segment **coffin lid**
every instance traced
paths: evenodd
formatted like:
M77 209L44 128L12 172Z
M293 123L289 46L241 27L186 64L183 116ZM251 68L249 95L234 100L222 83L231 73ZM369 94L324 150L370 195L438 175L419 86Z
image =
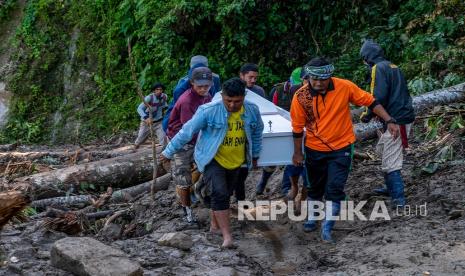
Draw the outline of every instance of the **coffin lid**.
M292 134L292 129L290 120L290 116L289 112L275 105L271 102L252 91L246 88L247 93L245 99L250 102L254 103L258 106L264 125L263 137L283 136L287 136ZM221 92L215 94L212 101L221 100ZM271 132L270 129L270 121L271 123Z

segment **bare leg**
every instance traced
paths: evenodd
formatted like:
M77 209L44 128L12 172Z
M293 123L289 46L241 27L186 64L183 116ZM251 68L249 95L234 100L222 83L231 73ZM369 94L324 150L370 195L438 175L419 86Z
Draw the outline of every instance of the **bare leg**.
M306 200L308 195L307 191L307 187L306 189L305 185L303 185L301 191L301 201L305 201Z
M298 193L298 182L299 176L290 176L291 188L291 190L288 195L288 199L291 200L295 199Z
M219 227L218 222L215 216L215 212L212 210L210 211L211 223L210 228L210 232L216 234L221 234L221 231Z
M222 247L227 248L233 246L233 240L230 229L230 211L228 208L227 210L217 211L212 211L214 212L214 216L216 219L223 236L223 242Z
M301 211L302 202L307 200L307 190L305 186L302 186L301 191L296 197L294 200L295 211L294 209L295 216L296 215L300 215Z

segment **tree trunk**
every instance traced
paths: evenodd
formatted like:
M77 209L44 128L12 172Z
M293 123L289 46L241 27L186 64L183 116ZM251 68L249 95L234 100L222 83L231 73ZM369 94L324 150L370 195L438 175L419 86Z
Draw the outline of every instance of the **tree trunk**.
M83 207L91 204L92 197L89 195L78 195L80 196L57 197L33 201L30 206L43 211L46 207L51 206L76 207ZM141 194L150 192L150 188L152 181L149 181L144 183L131 187L115 191L112 195L110 201L112 203L119 203L128 201L136 197ZM168 189L171 179L171 174L165 174L157 179L157 186L155 187L156 191L164 190Z
M437 105L442 105L465 100L465 83L463 83L458 85L447 88L436 90L413 98L413 103L415 111L417 116L420 114L427 112L427 108L430 108ZM381 123L377 121L373 121L367 124L359 123L354 126L354 131L358 140L361 141L370 139L376 137L376 130L382 128Z
M135 186L120 190L114 192L109 202L116 203L128 201L137 196L143 193L150 192L152 183L152 181L149 181ZM155 192L162 190L167 190L171 181L171 175L172 174L168 173L164 175L157 178L155 189Z
M152 178L153 171L151 159L152 158L151 149L146 149L139 152L118 157L69 167L53 171L36 174L29 176L16 179L13 185L18 187L27 188L30 195L34 200L65 195L68 192L75 192L79 189L89 189L104 190L103 188L110 186L114 188L123 188L147 181Z
M84 160L88 162L103 159L112 158L124 155L133 153L133 146L126 146L107 151L88 151L80 149L69 151L58 151L56 152L42 151L20 152L18 151L0 152L0 163L15 162L34 161L49 158L58 163L71 162L71 164L75 164L79 162ZM149 148L143 147L138 151L144 151ZM161 151L161 146L156 148Z
M31 207L32 207L38 210L44 210L48 207L51 206L51 207L55 206L72 207L84 207L91 204L92 196L88 195L79 195L77 196L71 196L57 197L38 200L34 201L31 203Z

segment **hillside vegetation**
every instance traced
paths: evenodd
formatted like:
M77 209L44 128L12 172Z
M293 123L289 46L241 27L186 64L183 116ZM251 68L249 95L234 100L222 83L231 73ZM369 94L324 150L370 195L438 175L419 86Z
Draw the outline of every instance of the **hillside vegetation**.
M412 95L458 83L465 80L465 4L463 0L409 1L392 0L308 1L230 0L209 1L203 0L192 1L96 0L69 1L63 0L28 0L25 5L13 0L0 1L0 21L8 21L14 9L24 9L24 16L13 40L9 43L16 50L10 61L16 69L6 77L9 90L13 93L9 119L0 137L4 142L20 140L24 143L85 141L136 128L138 119L135 109L138 102L128 60L127 41L131 41L140 85L146 90L156 80L167 84L170 92L179 78L186 74L190 57L196 54L209 56L210 66L224 80L236 75L241 64L245 62L254 62L260 65L260 82L268 91L274 83L286 79L294 67L304 65L311 57L323 55L332 59L336 67L336 75L351 79L364 88L366 70L358 54L363 38L373 38L385 48L386 56L403 69L408 79Z

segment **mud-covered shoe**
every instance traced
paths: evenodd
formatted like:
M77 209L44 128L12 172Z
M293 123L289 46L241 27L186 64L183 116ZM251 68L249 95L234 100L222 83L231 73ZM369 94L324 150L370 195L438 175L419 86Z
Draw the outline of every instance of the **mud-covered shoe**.
M386 187L379 187L381 188L377 188L373 190L373 193L377 195L385 196L389 196L389 193Z
M313 220L309 221L311 220L307 221L303 224L303 228L304 232L312 232L316 230L317 228L317 226L316 221Z

